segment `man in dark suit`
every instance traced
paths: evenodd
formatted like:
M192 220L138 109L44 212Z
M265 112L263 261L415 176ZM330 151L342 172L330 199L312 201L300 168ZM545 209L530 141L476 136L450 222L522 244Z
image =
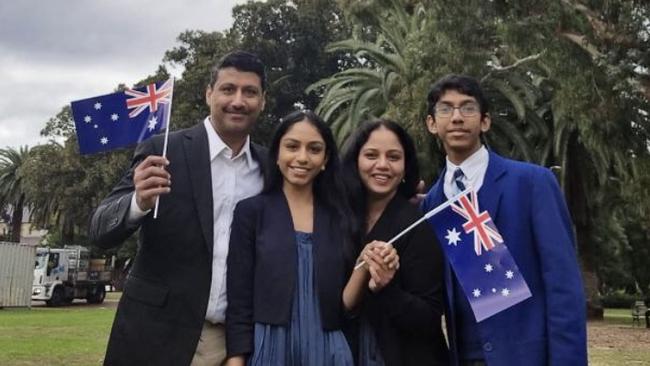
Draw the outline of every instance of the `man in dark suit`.
M166 158L162 157L163 137L156 136L138 145L130 169L96 211L91 220L90 237L95 245L105 248L118 246L140 227L139 247L118 308L104 361L105 365L219 365L225 357L226 261L234 205L240 200L260 193L263 183L263 167L267 152L250 141L249 134L265 104L265 72L263 63L254 54L238 51L227 55L214 66L205 95L211 113L203 122L191 128L170 133ZM152 210L159 197L158 217L154 220Z
M535 165L506 159L486 149L481 142L481 134L489 130L491 122L488 112L488 104L477 81L466 76L450 75L438 81L429 92L427 126L431 133L438 136L447 154L446 168L423 202L423 210L428 211L471 185L477 191L480 209L488 211L504 240L533 296L477 323L468 301L450 265L446 265L447 310L446 317L452 363L469 366L560 365L587 365L585 301L577 260L572 226L567 208L556 180L549 170Z

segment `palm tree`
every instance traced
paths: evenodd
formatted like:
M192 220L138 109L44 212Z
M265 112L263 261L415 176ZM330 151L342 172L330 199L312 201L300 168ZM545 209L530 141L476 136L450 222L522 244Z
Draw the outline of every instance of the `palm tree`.
M27 159L30 149L26 146L22 146L17 150L13 148L9 147L0 150L0 207L5 208L11 205L12 214L11 216L10 241L15 242L20 242L21 229L23 217L23 209L28 201L24 191L24 180L20 168Z
M378 117L384 114L393 97L416 77L414 69L410 65L406 49L409 43L408 38L418 32L425 14L423 5L416 6L412 14L408 13L402 1L398 0L388 0L372 9L365 11L366 19L377 31L376 39L372 41L354 38L329 44L327 52L346 54L355 58L359 65L337 73L330 77L317 82L308 87L307 92L322 91L322 99L316 110L331 126L335 134L340 142L363 120L373 117Z

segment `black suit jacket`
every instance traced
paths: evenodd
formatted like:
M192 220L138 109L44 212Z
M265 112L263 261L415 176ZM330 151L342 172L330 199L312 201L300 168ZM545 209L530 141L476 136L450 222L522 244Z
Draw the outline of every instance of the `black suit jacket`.
M297 281L297 251L294 227L288 203L283 192L277 191L256 196L239 202L234 213L227 265L228 306L226 313L226 339L228 356L247 354L253 352L254 322L277 325L289 325L292 303ZM323 328L327 330L340 329L342 324L342 293L345 282L345 266L343 254L344 234L330 211L322 203L314 202L313 251L315 286L318 295Z
M211 283L213 240L213 201L208 141L204 123L191 128L170 133L167 156L170 163L167 169L171 175L171 193L160 197L158 218L154 220L150 212L137 226L130 226L126 220L134 191L133 170L147 155L162 155L163 137L158 135L137 146L131 168L93 214L90 227L90 238L95 245L105 248L118 246L140 227L139 247L119 304L112 330L104 363L108 365L189 365L195 351L205 318ZM267 153L260 147L252 145L253 156L259 161Z
M361 309L373 328L386 366L431 365L448 365L448 352L441 326L441 317L444 311L443 260L442 254L434 234L426 223L422 223L394 243L400 257L400 267L392 281L383 289L377 293L367 290ZM388 241L422 216L417 207L411 204L404 198L397 194L389 203L371 231L366 235L363 245L374 240ZM358 331L354 324L347 331L352 348L356 350L358 337Z

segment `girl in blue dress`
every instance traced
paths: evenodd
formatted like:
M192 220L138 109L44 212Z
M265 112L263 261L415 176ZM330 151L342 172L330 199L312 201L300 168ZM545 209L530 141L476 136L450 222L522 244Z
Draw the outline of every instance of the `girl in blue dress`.
M309 111L297 111L285 117L277 128L270 147L264 190L260 195L241 201L234 212L227 265L227 285L228 307L226 313L227 365L329 365L344 366L353 364L351 352L342 331L343 312L342 293L346 280L344 254L351 232L346 218L352 217L343 197L336 144L330 130L318 116Z

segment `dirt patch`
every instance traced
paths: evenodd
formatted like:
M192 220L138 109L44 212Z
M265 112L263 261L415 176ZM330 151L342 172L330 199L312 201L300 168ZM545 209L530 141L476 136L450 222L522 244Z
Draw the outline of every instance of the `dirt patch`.
M588 322L588 340L590 348L603 349L627 350L650 349L650 329L642 327L618 324L610 324L603 322Z

